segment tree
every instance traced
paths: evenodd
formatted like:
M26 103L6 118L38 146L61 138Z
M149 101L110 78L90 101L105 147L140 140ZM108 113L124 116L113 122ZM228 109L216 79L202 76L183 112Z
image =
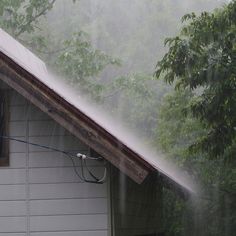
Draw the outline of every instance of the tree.
M93 77L97 76L107 65L119 65L120 61L111 57L100 50L94 49L89 39L88 35L81 31L72 33L71 38L69 34L66 40L59 37L53 37L52 33L48 31L42 19L51 11L55 4L55 0L7 0L0 1L0 26L15 38L20 41L45 60L52 67L66 77L69 82L79 87L90 95L94 97L98 98L103 88L102 84ZM77 1L73 0L73 4Z
M99 99L104 88L103 84L99 80L93 77L97 76L106 66L111 65L120 65L120 61L111 57L107 55L101 51L93 48L87 37L85 33L81 32L74 34L71 39L63 41L64 49L60 52L59 52L56 64L58 67L60 72L68 78L67 81L69 81L72 85L77 86L84 92L90 95L94 98Z
M164 152L165 156L173 160L184 169L188 171L191 176L196 180L201 187L201 194L197 201L201 209L196 213L196 205L190 206L186 203L183 204L181 200L172 195L168 191L164 191L164 205L166 209L164 221L168 235L182 235L185 230L190 230L186 235L192 235L194 231L198 235L226 236L231 235L235 232L235 223L236 219L235 204L236 188L235 184L236 174L236 170L235 166L236 160L229 162L225 162L224 159L228 159L227 155L232 155L235 149L235 145L227 148L223 158L211 159L207 153L195 154L189 152L188 146L192 144L207 132L203 125L186 110L191 108L190 104L194 95L188 90L181 89L177 91L173 91L166 95L160 107L156 137L158 148ZM200 221L199 225L193 222L197 213ZM189 222L184 226L180 219L184 217L184 222Z
M212 13L203 12L198 17L194 13L183 16L184 26L177 37L167 39L165 43L169 46L169 50L157 65L156 74L157 79L163 77L167 83L174 84L176 91L165 97L159 113L157 132L157 142L165 154L176 161L193 175L200 183L204 193L200 199L202 212L198 212L201 219L197 235L232 235L235 231L235 223L236 219L235 208L236 191L235 180L235 154L236 147L235 136L236 86L236 1L233 1L221 9L216 10ZM172 199L167 193L165 197L170 204L170 208L176 213L176 208L179 204L179 199ZM174 218L168 223L175 226L182 231L180 235L186 230L175 222L179 222ZM167 231L169 235L176 235L176 228L168 227ZM185 203L176 218L184 214ZM186 234L192 234L192 230ZM193 207L190 212L194 213ZM195 217L191 214L189 218Z
M169 46L169 50L157 65L157 69L155 74L158 79L162 74L166 82L175 84L175 89L184 88L189 89L195 94L190 105L193 116L200 120L202 124L208 131L205 135L201 136L191 147L193 151L205 151L213 157L221 156L235 141L236 137L236 41L236 1L234 0L223 8L210 13L204 12L197 16L194 13L185 15L181 20L186 24L179 35L173 38L166 39L165 44Z
M41 17L47 14L47 12L51 10L56 0L39 0L41 1L33 0L28 1L16 0L2 0L0 4L0 11L1 19L0 26L9 31L15 38L19 38L24 32L30 33L34 32L37 27L38 22Z
M193 95L190 90L179 90L177 91L173 91L168 93L164 98L159 109L159 113L158 122L156 130L156 141L161 149L165 153L180 166L187 169L189 172L194 170L193 166L190 171L190 165L188 163L190 155L188 148L193 143L200 137L206 133L201 124L201 123L189 114L189 101L192 99Z
M41 30L39 26L40 19L44 16L51 10L55 3L55 0L39 0L41 1L33 0L28 1L22 0L2 0L0 3L0 26L14 37L23 43L29 46L41 48L46 47L45 38L37 31Z
M146 142L152 143L155 135L155 129L157 121L158 113L158 109L161 103L161 99L164 95L164 94L171 88L161 81L155 81L151 75L138 73L136 74L132 74L115 78L113 80L105 89L103 95L103 103L106 109L106 110L110 111L111 115L121 120L123 125L125 125L129 130L133 132Z

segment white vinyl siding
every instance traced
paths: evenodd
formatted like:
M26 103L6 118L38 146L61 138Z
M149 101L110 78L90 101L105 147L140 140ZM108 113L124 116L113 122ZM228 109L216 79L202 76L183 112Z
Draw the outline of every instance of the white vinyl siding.
M107 184L97 185L95 184L83 183L74 172L72 164L69 158L61 153L56 152L14 141L10 141L10 167L0 167L0 236L106 236L108 228L107 189ZM89 148L42 112L15 92L11 90L10 119L10 136L19 139L52 147L66 151L75 152L88 153ZM103 164L96 161L88 161L88 165L92 172L99 176L103 175ZM81 167L77 159L76 163L79 173Z

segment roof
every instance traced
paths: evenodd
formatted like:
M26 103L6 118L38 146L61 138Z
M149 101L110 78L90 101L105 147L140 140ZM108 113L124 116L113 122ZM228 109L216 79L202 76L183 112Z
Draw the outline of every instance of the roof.
M193 192L193 184L189 182L189 179L182 175L181 170L179 170L168 163L156 153L151 151L151 148L143 145L136 139L111 120L107 119L103 114L95 109L89 104L85 102L79 94L59 79L52 76L48 71L44 62L4 31L0 28L0 79L17 91L48 115L82 141L93 149L139 184L151 173L157 170L164 178L169 183L173 184L178 188Z

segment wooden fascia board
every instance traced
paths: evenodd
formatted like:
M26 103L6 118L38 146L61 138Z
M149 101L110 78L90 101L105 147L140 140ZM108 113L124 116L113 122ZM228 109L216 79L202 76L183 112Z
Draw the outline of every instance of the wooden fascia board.
M154 171L154 168L149 163L145 161L135 152L125 145L119 140L100 126L90 118L66 101L27 71L26 71L12 60L2 53L0 53L1 64L0 65L1 79L7 84L18 92L40 109L78 138L83 142L92 148L136 182L141 184L150 171Z

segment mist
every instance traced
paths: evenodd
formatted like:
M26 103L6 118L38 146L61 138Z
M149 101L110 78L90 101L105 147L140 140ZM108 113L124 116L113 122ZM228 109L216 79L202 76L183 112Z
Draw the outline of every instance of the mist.
M173 36L179 31L181 24L181 19L184 14L194 12L199 13L203 11L211 11L227 2L226 0L168 0L164 1L156 0L121 0L117 1L113 0L80 0L77 5L70 1L57 0L53 9L47 17L47 26L49 31L54 33L56 39L59 35L61 39L70 37L72 33L80 30L87 32L95 48L100 49L108 54L122 60L122 67L114 70L108 70L103 73L103 77L111 79L115 75L119 75L136 72L142 72L153 73L157 62L165 54L164 41L165 38Z
M52 35L50 39L54 45L60 45L61 41L72 38L74 32L85 32L94 49L98 49L115 59L121 61L119 66L110 65L106 66L98 75L92 76L92 80L99 84L105 85L107 88L102 96L103 106L110 112L113 117L119 117L129 128L145 137L149 137L154 138L154 133L157 124L158 108L164 95L173 88L170 86L166 85L161 81L153 81L152 77L157 63L163 56L167 49L164 46L164 40L168 37L173 37L181 29L181 19L183 15L192 12L199 13L203 11L211 11L227 2L222 0L169 0L165 1L151 0L121 0L117 1L109 0L82 0L77 2L58 0L53 8L46 17L43 24L44 30ZM130 116L136 116L137 109L140 110L140 114L146 114L137 122L130 121ZM126 87L137 87L132 95ZM145 82L141 86L142 80L138 80L137 77L145 77ZM114 84L122 84L120 88L114 88ZM50 56L49 61L53 59L54 55ZM146 100L146 105L141 102ZM118 109L113 109L115 105ZM121 77L124 77L123 82Z
M218 157L210 159L206 153L191 153L188 148L196 138L206 133L206 126L191 116L183 115L183 106L188 104L192 97L189 91L174 91L175 83L165 83L162 79L158 80L154 74L157 64L169 50L164 45L165 39L179 34L181 29L186 22L182 23L181 19L185 14L193 12L197 15L204 11L212 12L230 2L226 0L81 0L72 1L65 0L57 0L52 9L39 22L39 26L34 32L44 35L45 39L41 48L35 47L30 44L32 50L49 64L50 78L42 81L57 92L64 91L65 99L78 108L144 158L148 156L150 162L161 173L168 176L195 196L186 203L179 199L167 188L163 188L163 231L168 232L167 236L197 235L221 235L228 236L228 232L232 232L233 213L231 208L234 195L230 192L233 188L233 171L231 160L224 162ZM31 35L26 33L25 37L19 39L24 43ZM226 184L227 190L223 192L219 186Z

